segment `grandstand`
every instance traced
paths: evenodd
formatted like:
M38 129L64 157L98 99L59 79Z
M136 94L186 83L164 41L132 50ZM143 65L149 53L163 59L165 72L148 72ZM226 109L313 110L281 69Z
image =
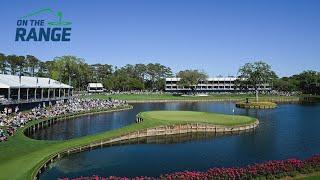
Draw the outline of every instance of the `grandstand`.
M16 104L34 102L49 101L67 99L73 95L73 87L69 85L64 84L60 82L50 78L37 77L21 76L12 75L0 74L0 104Z

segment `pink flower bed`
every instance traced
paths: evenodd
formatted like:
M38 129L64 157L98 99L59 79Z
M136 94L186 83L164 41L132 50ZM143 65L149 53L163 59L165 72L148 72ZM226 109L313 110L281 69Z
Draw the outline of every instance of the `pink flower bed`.
M128 179L137 180L142 180L165 179L169 180L182 179L194 180L203 179L249 179L262 177L271 178L279 178L287 176L294 176L298 174L304 174L311 173L315 171L320 171L320 155L316 155L305 160L293 159L270 161L263 163L251 165L244 167L220 168L212 168L204 172L194 171L187 171L171 173L162 175L159 177L137 177L131 178L111 176L109 177L94 176L73 178L59 178L59 180L130 180Z

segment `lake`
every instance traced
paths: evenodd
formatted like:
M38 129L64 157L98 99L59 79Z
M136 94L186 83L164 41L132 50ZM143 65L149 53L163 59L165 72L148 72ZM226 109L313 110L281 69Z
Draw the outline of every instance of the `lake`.
M190 103L180 102L173 103L149 103L135 104L132 110L119 112L85 116L61 122L39 131L31 135L32 138L54 140L70 139L123 127L134 122L136 114L141 111L156 110L184 110L203 111L230 114L235 109L235 114L252 116L260 119L260 126L253 131L230 135L218 135L207 133L188 134L171 136L144 138L117 145L69 155L53 163L50 168L41 175L40 179L56 179L60 177L73 177L97 175L104 176L155 176L176 171L195 170L204 171L213 167L223 167L240 166L272 160L276 160L292 158L306 158L320 152L320 104L279 104L278 108L266 110L248 110L235 108L234 102L194 102Z

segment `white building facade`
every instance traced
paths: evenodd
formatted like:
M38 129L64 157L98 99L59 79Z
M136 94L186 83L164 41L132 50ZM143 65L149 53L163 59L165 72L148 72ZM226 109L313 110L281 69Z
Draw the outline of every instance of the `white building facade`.
M234 77L216 77L214 78L208 78L204 81L200 81L196 86L194 89L198 92L237 92L242 91L244 90L237 86L235 82L238 79ZM179 84L180 78L166 78L165 81L165 91L170 92L186 92L191 91L191 87L184 87L180 85ZM262 83L261 85L260 83L258 90L261 91L270 91L272 90L271 86L267 83ZM252 91L254 91L254 89L251 85L251 87L247 87L247 90Z

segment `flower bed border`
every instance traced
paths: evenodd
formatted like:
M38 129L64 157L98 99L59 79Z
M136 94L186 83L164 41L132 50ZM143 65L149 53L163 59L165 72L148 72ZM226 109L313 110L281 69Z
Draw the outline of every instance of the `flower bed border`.
M291 177L295 177L298 175L309 175L315 172L320 172L320 155L314 155L307 159L303 160L296 159L278 160L269 161L246 166L244 167L217 168L212 168L207 170L203 172L197 171L183 171L160 175L159 177L149 177L145 176L135 177L130 178L124 177L111 176L107 177L99 176L95 175L87 177L69 178L59 178L59 180L126 180L130 179L139 180L145 180L164 179L168 180L173 179L187 179L191 180L206 179L278 179Z

